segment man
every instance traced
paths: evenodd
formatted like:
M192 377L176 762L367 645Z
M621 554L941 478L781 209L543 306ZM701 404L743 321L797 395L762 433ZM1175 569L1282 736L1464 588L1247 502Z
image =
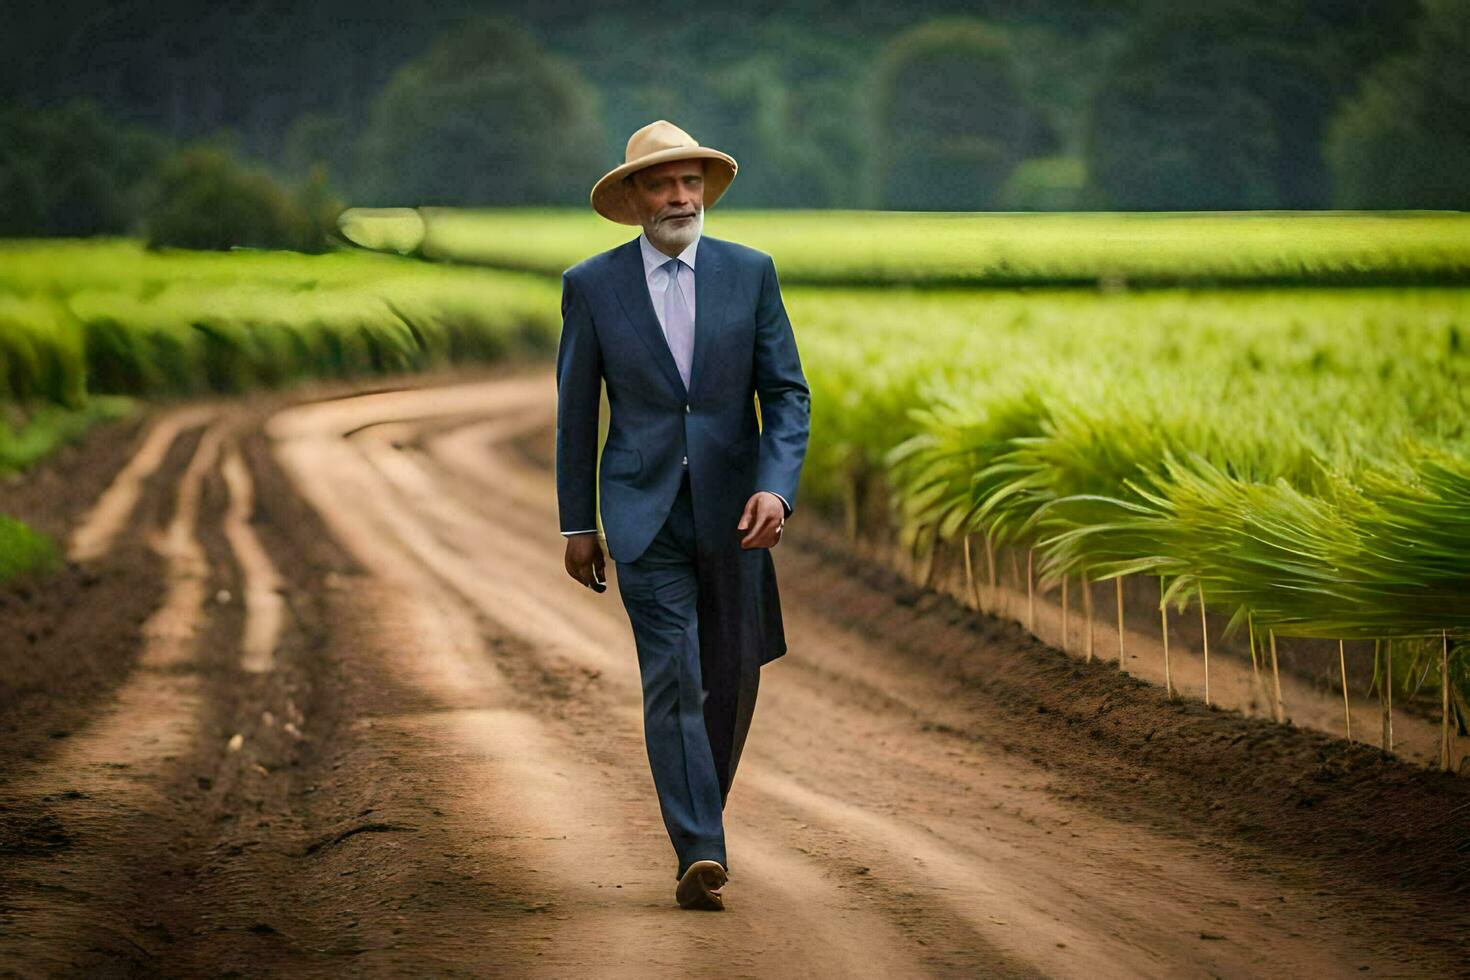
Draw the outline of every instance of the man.
M700 146L679 127L661 119L635 132L627 144L624 163L601 178L590 192L593 209L613 221L643 227L638 238L570 267L563 275L562 331L558 353L557 491L567 573L588 587L604 592L604 561L596 523L598 508L637 648L643 694L645 740L661 811L678 859L676 899L685 908L721 909L728 871L722 813L754 709L760 666L784 654L786 646L771 553L791 512L808 440L810 396L770 255L702 234L704 209L718 200L736 175L736 161L718 150ZM611 411L606 442L598 465L599 409L603 382Z

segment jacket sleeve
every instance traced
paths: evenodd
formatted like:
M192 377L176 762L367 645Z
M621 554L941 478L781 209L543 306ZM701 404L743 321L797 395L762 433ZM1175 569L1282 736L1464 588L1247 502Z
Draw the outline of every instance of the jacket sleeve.
M757 312L754 357L754 380L759 402L762 427L757 470L757 488L777 494L788 507L788 515L795 505L797 487L807 447L810 422L810 392L803 373L791 325L782 300L773 259L766 256Z
M556 477L560 529L564 534L596 528L596 464L602 379L602 358L589 307L571 278L564 272L562 279L562 326L556 362L558 408L556 434Z

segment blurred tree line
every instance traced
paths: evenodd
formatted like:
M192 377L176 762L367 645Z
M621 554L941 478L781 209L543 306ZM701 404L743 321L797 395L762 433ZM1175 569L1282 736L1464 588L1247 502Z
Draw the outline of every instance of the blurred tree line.
M651 0L635 14L586 1L397 3L327 0L309 6L257 0L200 8L170 0L60 0L11 12L0 47L0 235L138 233L172 244L317 244L339 200L361 205L585 204L591 182L621 159L626 136L651 119L668 118L742 163L728 205L966 210L1467 207L1470 188L1463 157L1470 139L1470 4L1463 0L1075 0L917 0L904 4L794 0L689 14L687 6Z

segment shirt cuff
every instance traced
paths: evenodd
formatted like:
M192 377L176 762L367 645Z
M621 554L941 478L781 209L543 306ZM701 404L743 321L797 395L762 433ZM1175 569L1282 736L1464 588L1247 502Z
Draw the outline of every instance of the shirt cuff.
M564 536L569 536L587 533L596 533L597 529L593 527L593 529L580 530L576 531L565 531L559 532Z

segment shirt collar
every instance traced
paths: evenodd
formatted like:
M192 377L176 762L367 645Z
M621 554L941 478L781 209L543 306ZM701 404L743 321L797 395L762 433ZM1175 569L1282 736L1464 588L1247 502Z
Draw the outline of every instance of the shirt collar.
M646 277L672 258L654 246L644 231L640 233L639 239ZM677 256L692 269L695 264L695 256L700 239L703 235L697 235L693 241Z

